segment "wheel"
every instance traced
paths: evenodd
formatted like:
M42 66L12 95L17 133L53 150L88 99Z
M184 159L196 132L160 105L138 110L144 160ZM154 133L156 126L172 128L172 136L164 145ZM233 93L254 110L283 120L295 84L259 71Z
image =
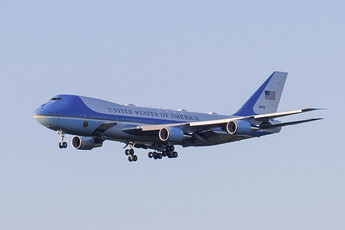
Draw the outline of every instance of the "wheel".
M164 150L162 153L162 156L165 157L167 156L167 151Z
M172 152L167 152L167 154L168 158L172 158L173 157Z
M129 154L128 159L131 163L133 160L133 159L132 155L130 155Z
M158 159L158 155L157 152L153 152L153 157L155 160Z
M165 150L168 152L173 152L175 149L176 148L172 145L170 145L166 147L165 146Z
M130 155L134 155L134 150L132 149L130 149L129 152Z
M177 152L173 152L173 154L172 152L173 158L177 158L178 157L178 153Z
M126 155L129 155L130 154L130 150L128 149L126 149L125 152Z
M135 155L133 155L133 160L134 162L137 161L138 157Z
M60 143L62 142L59 143L59 148L62 149L67 148L67 143L65 142Z
M148 155L149 158L152 158L153 157L153 153L151 152L149 152Z
M160 153L158 153L157 156L158 159L162 159L162 154Z

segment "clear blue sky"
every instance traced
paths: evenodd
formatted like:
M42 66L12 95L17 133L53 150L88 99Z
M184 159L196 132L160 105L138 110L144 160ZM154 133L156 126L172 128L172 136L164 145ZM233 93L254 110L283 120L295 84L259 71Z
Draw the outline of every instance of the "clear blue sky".
M0 229L53 230L90 229L263 229L267 230L286 229L345 229L345 149L344 145L345 27L344 1L124 1L11 1L0 1L0 78L1 117L0 160ZM327 107L327 111L314 112L299 117L325 117L322 121L284 128L281 134L214 147L178 149L180 155L178 159L156 161L147 158L147 151L137 150L139 161L133 164L127 161L121 143L105 142L104 147L90 151L76 151L72 147L61 151L58 147L59 136L37 123L32 117L34 109L56 94L67 93L86 95L122 103L133 103L137 105L168 108L183 108L194 111L230 114L236 111L253 92L275 70L289 72L279 109L280 111L310 107Z

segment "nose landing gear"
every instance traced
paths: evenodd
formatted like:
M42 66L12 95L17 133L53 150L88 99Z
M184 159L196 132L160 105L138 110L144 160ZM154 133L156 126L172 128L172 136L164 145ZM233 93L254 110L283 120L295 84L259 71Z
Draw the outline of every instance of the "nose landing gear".
M60 139L59 146L60 149L67 148L68 144L67 146L67 142L64 142L65 137L65 133L61 130L59 130L58 129L57 134L60 135Z

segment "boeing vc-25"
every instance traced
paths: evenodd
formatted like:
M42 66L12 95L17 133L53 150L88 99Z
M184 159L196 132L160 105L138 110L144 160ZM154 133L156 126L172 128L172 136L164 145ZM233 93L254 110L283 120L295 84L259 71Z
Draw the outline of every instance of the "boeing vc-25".
M287 76L286 72L274 72L234 115L219 115L215 113L202 113L190 112L182 109L176 110L141 107L130 104L123 105L88 97L72 95L57 95L35 110L34 117L38 122L50 129L57 131L61 138L59 148L66 148L67 144L64 140L66 134L77 135L72 138L71 144L75 148L81 150L90 150L96 147L101 147L105 140L119 141L125 143L128 147L125 151L129 161L137 161L137 156L134 152L134 148L153 149L148 154L149 158L159 159L163 157L174 158L178 156L174 146L179 145L184 147L195 146L209 146L272 134L280 132L282 127L322 119L316 118L285 122L280 122L275 118L317 110L310 108L277 113L278 106Z

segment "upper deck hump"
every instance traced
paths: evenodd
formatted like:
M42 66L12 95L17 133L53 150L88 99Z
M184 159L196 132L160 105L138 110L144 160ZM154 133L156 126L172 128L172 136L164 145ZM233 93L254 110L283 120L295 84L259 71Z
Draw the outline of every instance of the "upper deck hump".
M133 117L146 118L156 119L161 120L161 119L174 121L185 122L203 121L206 120L219 119L228 117L230 116L224 116L213 114L191 112L184 110L161 109L155 108L144 107L128 105L122 105L112 102L104 100L93 98L88 97L80 96L80 98L87 107L95 112L103 114Z

